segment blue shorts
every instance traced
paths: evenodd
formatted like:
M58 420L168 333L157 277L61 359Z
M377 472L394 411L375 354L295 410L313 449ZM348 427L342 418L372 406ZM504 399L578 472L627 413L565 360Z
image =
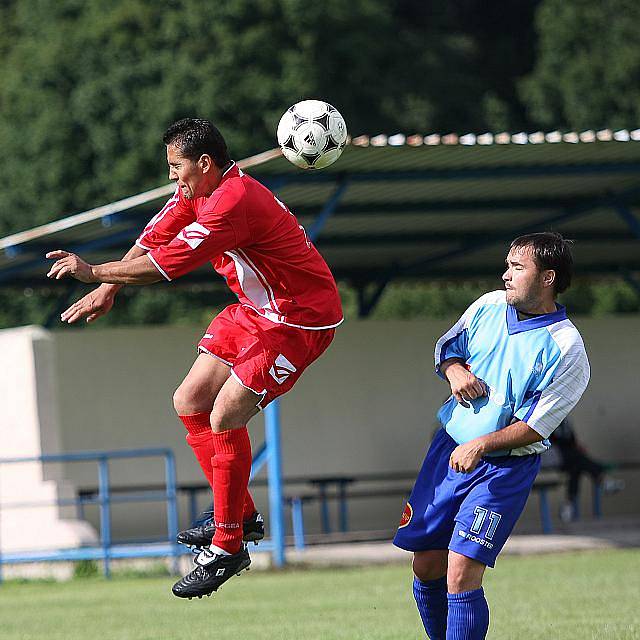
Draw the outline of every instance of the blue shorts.
M540 455L487 457L482 459L472 473L455 472L449 465L449 457L458 444L441 428L430 447L404 511L394 542L396 546L409 551L442 550L448 549L492 567L523 510L540 466Z

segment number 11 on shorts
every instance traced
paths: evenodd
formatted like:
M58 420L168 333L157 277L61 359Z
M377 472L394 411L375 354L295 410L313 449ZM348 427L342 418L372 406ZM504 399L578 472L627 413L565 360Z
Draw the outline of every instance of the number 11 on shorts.
M484 537L488 540L492 540L501 519L501 515L495 512L479 506L476 506L474 510L475 517L470 529L471 532L477 535L479 534L488 515L489 520L489 524Z

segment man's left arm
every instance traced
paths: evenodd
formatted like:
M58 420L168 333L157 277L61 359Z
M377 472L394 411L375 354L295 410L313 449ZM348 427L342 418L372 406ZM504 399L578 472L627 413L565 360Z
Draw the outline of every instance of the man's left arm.
M450 457L450 466L456 471L466 473L473 471L482 457L490 452L514 449L542 441L544 437L521 420L497 431L474 439L455 448Z
M494 432L474 439L455 448L450 457L450 465L454 470L466 473L473 471L483 455L496 451L515 449L539 442L549 437L556 428L575 406L587 387L590 375L589 363L581 339L578 339L563 356L550 383L533 393L528 399L514 414L515 422Z

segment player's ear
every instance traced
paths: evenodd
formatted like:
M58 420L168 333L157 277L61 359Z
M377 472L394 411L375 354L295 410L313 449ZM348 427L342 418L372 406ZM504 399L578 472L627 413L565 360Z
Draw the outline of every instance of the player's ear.
M211 171L214 164L212 158L207 154L202 154L199 159L197 163L203 174Z
M542 276L543 274L543 286L548 287L553 287L556 279L556 274L554 270L544 270Z

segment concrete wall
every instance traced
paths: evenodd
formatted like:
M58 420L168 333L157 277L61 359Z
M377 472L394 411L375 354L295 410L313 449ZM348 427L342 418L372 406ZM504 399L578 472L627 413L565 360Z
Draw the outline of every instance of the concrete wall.
M50 334L39 327L24 327L0 331L0 352L3 366L0 370L0 458L11 459L38 458L40 455L60 451L60 434L58 417L54 344ZM0 542L3 553L38 549L74 547L97 541L97 534L86 522L74 519L75 512L56 504L61 500L75 498L75 489L64 480L64 469L54 464L44 465L37 461L0 464ZM46 531L46 541L41 535Z
M339 329L334 343L322 359L312 366L282 403L284 476L385 472L418 470L434 428L436 409L447 395L447 388L432 372L433 341L451 325L446 321L352 322ZM173 414L171 396L195 357L194 346L203 328L143 328L55 332L62 450L168 446L176 450L179 482L201 482L201 475L184 440L184 430ZM576 320L588 349L592 367L592 380L586 395L573 413L574 424L588 448L602 459L640 460L640 432L636 407L638 394L637 369L640 362L640 319L636 317ZM382 500L362 499L349 505L353 528L392 529L397 521L404 501L401 497ZM124 535L145 535L150 527L160 529L164 520L159 506L115 507L115 531ZM161 475L161 463L114 463L114 484L157 482ZM637 513L640 502L636 476L628 475L629 490L606 500L605 512ZM95 469L87 465L67 465L66 475L79 486L96 485ZM523 527L538 527L535 499L523 517ZM253 419L250 430L254 444L262 441L262 416ZM318 527L317 507L309 504L307 523L312 531ZM264 491L257 491L258 503L266 510Z

